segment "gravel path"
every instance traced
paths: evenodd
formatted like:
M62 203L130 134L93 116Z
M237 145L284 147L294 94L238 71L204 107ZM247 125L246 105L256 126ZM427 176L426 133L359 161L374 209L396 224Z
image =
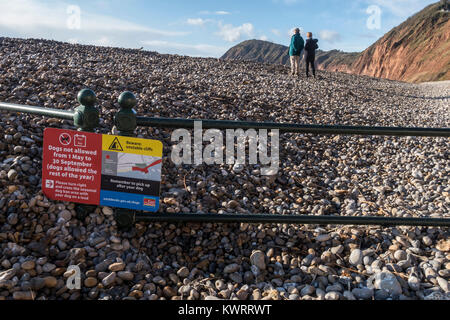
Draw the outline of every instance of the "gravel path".
M116 229L111 208L99 208L82 222L75 218L74 205L45 199L40 189L42 134L45 127L74 128L70 121L0 112L0 182L2 190L0 202L0 299L255 299L328 299L449 299L450 245L448 229L400 227L396 228L323 226L221 224L137 224L125 233ZM319 80L289 77L287 69L253 63L231 62L157 54L150 52L65 44L49 41L0 38L0 101L68 109L74 107L77 91L88 86L97 93L102 116L99 132L109 133L119 94L127 89L138 96L138 114L152 116L202 118L331 124L436 127L450 127L449 88L442 85L417 85L337 73L319 72ZM376 215L399 217L450 217L450 144L448 138L281 135L281 167L277 177L260 176L260 167L255 165L238 168L228 165L176 167L170 160L171 130L138 128L138 136L163 140L165 152L162 189L161 212L206 212L213 214L228 212L365 216ZM82 290L69 290L66 286L69 265L78 265L82 273Z

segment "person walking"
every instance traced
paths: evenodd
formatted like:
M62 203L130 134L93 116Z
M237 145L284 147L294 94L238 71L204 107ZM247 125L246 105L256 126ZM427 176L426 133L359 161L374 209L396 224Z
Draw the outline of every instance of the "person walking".
M318 40L316 39L312 39L312 35L313 36L311 32L308 32L307 35L308 39L306 40L305 49L305 56L306 72L306 76L309 77L309 65L311 65L312 70L314 78L316 77L315 62L315 50L318 49Z
M300 34L300 30L301 29L297 28L294 31L294 35L292 36L289 51L291 67L291 75L300 75L300 57L304 48L304 41Z

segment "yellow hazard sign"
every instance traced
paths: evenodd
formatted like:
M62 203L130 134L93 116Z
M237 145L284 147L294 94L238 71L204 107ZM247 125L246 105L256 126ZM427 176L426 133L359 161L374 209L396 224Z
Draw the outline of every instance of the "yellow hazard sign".
M156 140L152 140L137 138L127 137L123 136L103 135L102 138L102 147L103 151L119 152L158 157L162 157L163 147L162 142Z
M115 138L108 149L108 151L114 151L123 152L123 149L118 139L116 138Z

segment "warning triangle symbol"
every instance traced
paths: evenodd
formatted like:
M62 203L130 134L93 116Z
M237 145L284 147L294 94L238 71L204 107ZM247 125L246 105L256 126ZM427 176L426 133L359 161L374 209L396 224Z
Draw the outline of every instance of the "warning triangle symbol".
M123 151L123 149L118 139L119 138L115 138L109 148L109 150L116 151Z

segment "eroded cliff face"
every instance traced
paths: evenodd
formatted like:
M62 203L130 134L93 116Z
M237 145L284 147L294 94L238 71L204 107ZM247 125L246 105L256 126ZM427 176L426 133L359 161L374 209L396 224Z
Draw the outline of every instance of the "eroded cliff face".
M364 75L410 82L419 82L443 80L450 80L450 13L441 10L438 4L429 6L389 32L361 54L352 65L349 72Z

